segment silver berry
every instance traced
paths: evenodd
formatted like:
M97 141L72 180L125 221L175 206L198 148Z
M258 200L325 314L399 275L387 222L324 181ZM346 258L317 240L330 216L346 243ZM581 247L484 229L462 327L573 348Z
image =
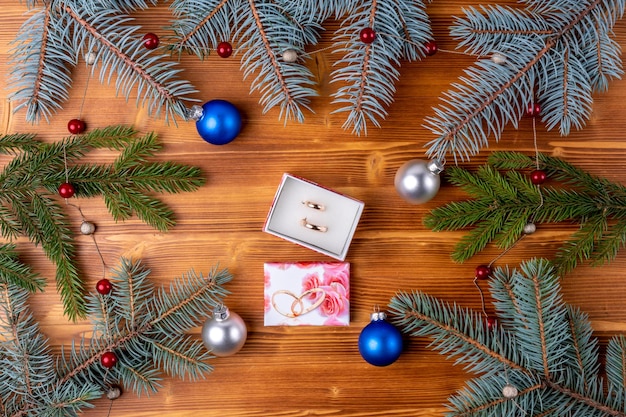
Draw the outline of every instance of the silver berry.
M107 398L107 399L112 400L119 398L122 394L121 388L115 385L109 388L106 394Z
M90 235L94 233L96 228L94 224L88 221L83 221L80 227L80 230L81 234L86 235Z
M531 234L535 232L536 231L536 227L534 223L529 223L524 226L523 231L526 234Z
M292 63L296 62L298 58L298 54L296 50L292 49L286 49L282 54L283 61L288 63Z
M503 396L508 399L512 399L518 396L519 393L517 388L511 384L507 384L503 387L502 392Z

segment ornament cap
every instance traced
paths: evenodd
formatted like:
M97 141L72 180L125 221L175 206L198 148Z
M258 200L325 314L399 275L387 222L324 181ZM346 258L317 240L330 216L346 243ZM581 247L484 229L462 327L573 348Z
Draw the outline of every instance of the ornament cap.
M223 321L229 318L230 316L230 312L228 308L228 307L223 304L219 304L219 305L215 307L213 311L215 321Z
M440 160L436 159L433 159L429 161L427 166L430 172L433 174L437 175L441 173L444 169L444 165Z
M387 314L385 312L381 311L376 311L371 314L370 319L372 321L382 321L386 319L387 318Z
M187 119L190 119L196 121L200 120L203 117L204 113L202 106L198 105L194 105L190 108L186 109L185 116L186 114Z

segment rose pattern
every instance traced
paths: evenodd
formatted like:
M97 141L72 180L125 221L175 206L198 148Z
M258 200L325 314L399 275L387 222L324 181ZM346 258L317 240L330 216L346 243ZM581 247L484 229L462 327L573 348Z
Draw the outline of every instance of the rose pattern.
M311 273L306 275L302 280L302 290L303 292L316 288L320 288L324 290L325 294L325 298L319 308L320 313L328 318L324 324L327 325L343 325L337 318L344 314L349 313L349 268L344 264L331 264L321 263L316 265L322 266L323 272L321 280L318 273ZM307 264L304 268L310 268L313 264ZM315 298L315 294L311 294L307 298Z

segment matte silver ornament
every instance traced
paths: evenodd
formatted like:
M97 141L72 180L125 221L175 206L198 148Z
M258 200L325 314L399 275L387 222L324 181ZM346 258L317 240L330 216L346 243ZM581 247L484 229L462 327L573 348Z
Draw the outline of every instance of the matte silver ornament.
M296 50L292 49L286 49L282 54L283 61L288 63L292 63L296 62L298 58L298 54Z
M536 231L536 227L534 223L529 223L524 226L523 231L526 234L531 234L535 232Z
M440 185L440 178L439 174L443 171L443 164L439 161L435 159L428 161L414 159L407 162L399 168L395 175L394 182L395 187L400 196L409 202L415 204L421 204L426 202L433 198L438 192Z
M247 338L247 328L245 323L241 317L237 314L229 311L227 307L223 305L218 305L213 312L213 317L208 319L204 324L202 328L201 334L204 344L209 351L217 356L229 356L238 352L243 346Z
M96 228L94 224L90 222L86 221L81 222L80 230L81 234L86 235L90 235L94 233Z

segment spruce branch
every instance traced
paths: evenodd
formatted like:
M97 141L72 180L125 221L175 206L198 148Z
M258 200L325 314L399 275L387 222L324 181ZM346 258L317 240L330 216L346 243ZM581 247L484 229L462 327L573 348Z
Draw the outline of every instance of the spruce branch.
M449 304L417 291L399 293L390 300L389 306L393 323L410 336L432 338L430 346L465 366L467 370L477 376L468 382L465 388L449 399L450 416L474 416L515 415L520 411L527 415L580 415L596 417L626 416L623 399L626 388L623 376L626 345L622 336L611 338L606 356L608 384L601 377L597 343L586 315L566 305L562 299L559 278L552 264L546 259L532 259L521 264L519 269L497 268L489 282L497 320L496 326L489 327L483 314ZM502 389L509 384L518 390L512 398L506 396Z
M201 2L193 0L176 0L171 5L175 19L172 25L174 40L170 48L173 53L189 52L203 59L222 41L231 40L236 51L242 51L241 65L245 78L254 75L250 89L261 93L260 102L265 112L274 107L280 107L279 119L303 121L310 98L317 95L312 73L302 62L309 56L304 47L317 44L323 22L330 17L342 20L341 28L335 33L333 51L343 55L331 75L333 82L340 84L333 101L341 106L336 112L349 113L343 128L351 128L355 134L366 133L366 124L371 123L377 126L386 115L386 107L393 101L394 85L399 75L400 60L416 60L424 57L424 44L433 37L423 1L353 0L338 1L334 0L315 1L216 0ZM364 44L359 37L360 30L371 26L378 35L373 44ZM286 62L281 55L287 50L295 51L299 58L296 62Z
M0 318L0 364L0 400L4 415L14 417L25 415L75 415L93 405L89 402L101 397L112 384L119 384L139 395L158 391L162 371L172 376L194 380L205 377L213 369L207 362L211 355L200 342L185 334L188 324L199 325L207 318L227 293L223 286L232 278L227 271L213 269L208 276L191 272L171 284L177 290L169 293L161 288L157 299L154 288L148 279L150 271L138 261L121 259L119 267L112 273L115 290L108 295L92 294L88 297L88 314L94 326L93 336L89 340L82 338L63 351L56 364L48 342L33 319L28 307L28 292L10 284L0 284L0 307L4 313ZM177 314L191 308L197 314L184 318L185 324L177 329L173 326L166 331L158 324L167 321L177 322ZM116 366L107 370L99 363L104 352L114 352L118 358ZM188 289L179 291L184 286Z
M445 170L451 183L462 188L471 197L465 201L448 203L431 211L424 219L424 225L436 231L469 229L456 246L452 254L452 259L458 262L464 262L482 250L491 242L505 250L511 247L524 235L524 226L528 224L547 224L559 222L577 222L581 225L557 251L554 261L561 275L577 266L579 262L590 260L592 265L598 265L613 260L626 241L626 187L592 175L560 159L539 153L538 160L517 152L494 152L488 159L487 164L474 173L457 166ZM538 164L552 182L541 187L533 185L524 171L534 170Z
M0 232L3 237L10 240L22 235L41 247L50 260L55 263L57 287L63 301L65 314L72 319L84 317L85 309L82 280L74 263L74 243L67 215L55 197L59 185L67 180L76 188L76 197L102 196L111 214L116 221L126 220L135 215L149 225L161 231L166 231L175 225L174 212L152 193L173 193L194 191L204 183L200 168L169 162L154 162L149 159L162 149L156 137L152 132L140 137L133 128L114 126L106 128L93 130L84 135L71 136L54 143L40 143L30 136L9 135L0 137L0 147L15 156L0 172ZM89 152L101 148L108 148L121 152L116 161L109 165L91 164L81 164L80 160ZM34 289L36 282L23 273L18 280L27 288ZM20 144L26 145L20 150Z
M612 29L617 19L621 19L624 9L623 1L603 0L572 2L568 0L558 0L549 2L528 1L525 9L513 9L503 6L497 6L467 9L464 18L458 18L450 33L459 40L459 48L479 56L478 62L466 70L467 74L444 95L444 103L435 109L435 115L425 119L425 126L437 136L428 143L428 155L444 160L448 152L456 161L469 159L487 145L491 135L498 141L505 126L510 123L515 127L529 106L539 102L541 109L541 116L548 129L559 128L562 135L568 135L572 127L580 129L590 116L593 92L606 90L609 79L620 77L623 71L619 57L619 46L612 39ZM488 58L495 54L503 55L506 60L502 65Z
M181 72L176 63L167 59L167 54L154 54L143 47L141 38L137 33L141 27L128 25L130 19L125 13L148 5L142 1L108 2L53 1L28 5L37 12L21 28L16 37L16 46L12 53L13 70L11 74L16 90L9 97L18 103L16 110L27 107L27 121L38 122L42 117L47 120L68 98L71 85L71 68L77 64L80 56L91 52L95 53L96 61L92 71L100 64L100 81L109 82L116 77L116 91L128 100L132 91L137 91L137 105L146 105L149 113L157 115L163 110L166 120L176 117L186 118L186 102L195 101L189 97L196 91L190 83L177 77Z

